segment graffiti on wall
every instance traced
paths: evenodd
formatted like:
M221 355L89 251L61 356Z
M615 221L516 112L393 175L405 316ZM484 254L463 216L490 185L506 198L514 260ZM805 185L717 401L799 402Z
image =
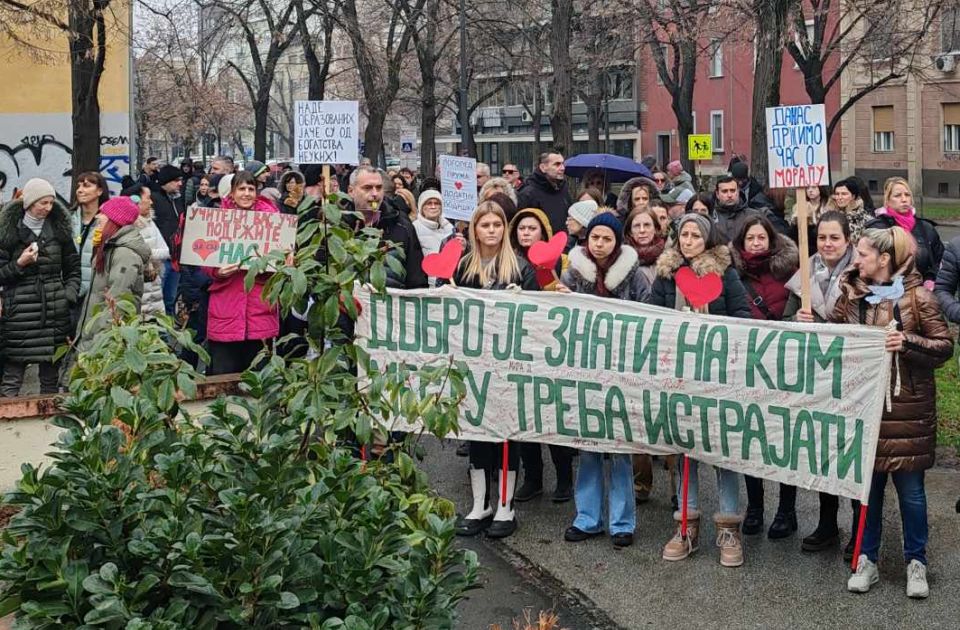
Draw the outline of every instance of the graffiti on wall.
M69 127L69 115L55 115L21 116L13 114L0 116L0 121L4 129L0 138L0 199L9 201L15 189L19 189L29 179L37 177L50 181L61 198L68 201L71 196L72 168L72 131ZM99 169L113 194L120 192L122 178L130 173L129 138L126 134L112 133L127 120L125 115L119 120L110 120L115 116L107 114L102 122L104 134L100 139L101 151ZM44 119L38 124L27 126L21 123L30 122L37 123L37 117ZM15 128L20 130L19 137L10 137ZM14 126L7 126L11 118L17 119ZM65 117L68 128L63 130L63 117ZM45 120L49 116L57 116L53 121ZM32 129L25 136L23 129Z

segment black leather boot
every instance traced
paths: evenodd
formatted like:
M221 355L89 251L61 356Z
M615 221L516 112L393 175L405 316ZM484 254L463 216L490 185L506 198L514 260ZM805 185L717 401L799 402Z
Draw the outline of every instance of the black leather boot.
M756 508L748 507L742 526L742 533L745 535L756 535L760 534L763 528L763 507Z
M767 534L769 539L780 539L788 537L798 530L798 526L796 512L782 512L778 511L773 520Z

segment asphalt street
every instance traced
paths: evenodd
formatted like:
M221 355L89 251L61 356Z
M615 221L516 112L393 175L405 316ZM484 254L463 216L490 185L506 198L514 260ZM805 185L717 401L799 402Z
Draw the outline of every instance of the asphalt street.
M764 536L748 537L745 542L746 565L736 570L719 566L713 523L705 524L699 552L685 562L669 563L661 559L662 546L673 532L667 477L660 468L655 470L655 488L651 501L638 507L636 541L632 547L617 551L606 536L575 544L562 541L563 530L573 522L574 504L554 505L547 496L518 506L519 529L510 539L484 542L494 549L504 548L500 556L521 558L527 566L539 568L553 591L567 593L567 610L593 611L593 615L561 617L562 627L574 630L597 628L636 628L659 627L799 629L862 628L957 628L960 620L960 516L953 510L960 492L960 472L942 468L929 471L926 482L930 520L930 598L921 602L905 596L906 575L902 559L899 515L892 483L888 488L880 563L881 581L868 594L857 595L846 592L847 566L842 560L840 548L815 555L800 552L800 538L814 529L819 511L816 493L801 491L798 502L800 533L783 541L770 541ZM427 441L428 456L423 463L439 493L456 502L459 510L467 510L470 499L466 459L455 456L454 442ZM540 586L532 585L531 592L508 604L503 612L498 591L482 589L471 594L471 605L503 614L524 605L538 606L550 601ZM706 466L701 474L701 501L708 516L717 507L714 478ZM766 524L775 513L778 491L776 484L766 484ZM517 579L501 564L488 571L488 584ZM840 520L845 542L850 529L851 513L848 501L842 501ZM487 628L482 617L463 617L460 628ZM545 484L548 495L554 484L552 465L545 454ZM741 490L741 506L747 501Z

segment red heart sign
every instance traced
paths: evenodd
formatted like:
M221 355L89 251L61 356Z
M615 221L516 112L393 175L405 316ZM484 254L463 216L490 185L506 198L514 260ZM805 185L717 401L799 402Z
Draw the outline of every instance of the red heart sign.
M219 242L216 240L212 240L196 239L191 246L192 251L199 256L205 261L213 253L219 249Z
M721 295L723 286L721 277L717 274L712 272L700 277L689 267L683 266L675 273L675 281L677 288L684 296L693 308L699 308L710 303Z
M458 190L462 189L463 184L459 181L458 181L454 183L455 188Z
M422 269L429 276L438 278L448 280L453 276L461 257L462 251L462 245L459 239L453 238L443 247L440 252L427 255L422 262Z
M529 248L527 255L529 261L536 267L546 269L550 269L554 268L563 253L568 241L568 236L566 232L559 232L546 242L541 241L534 244Z

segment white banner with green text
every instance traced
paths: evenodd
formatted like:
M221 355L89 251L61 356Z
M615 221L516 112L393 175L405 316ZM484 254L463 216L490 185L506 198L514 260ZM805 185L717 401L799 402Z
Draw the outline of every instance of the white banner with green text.
M356 339L382 371L402 362L412 368L452 357L466 365L467 396L460 410L460 428L464 439L491 441L515 440L565 445L600 452L669 454L684 453L698 460L755 476L837 495L867 500L886 389L890 382L890 359L884 349L885 329L868 327L746 320L670 310L638 303L553 292L479 291L446 286L439 289L372 293L364 287L356 292L363 311L356 325Z

